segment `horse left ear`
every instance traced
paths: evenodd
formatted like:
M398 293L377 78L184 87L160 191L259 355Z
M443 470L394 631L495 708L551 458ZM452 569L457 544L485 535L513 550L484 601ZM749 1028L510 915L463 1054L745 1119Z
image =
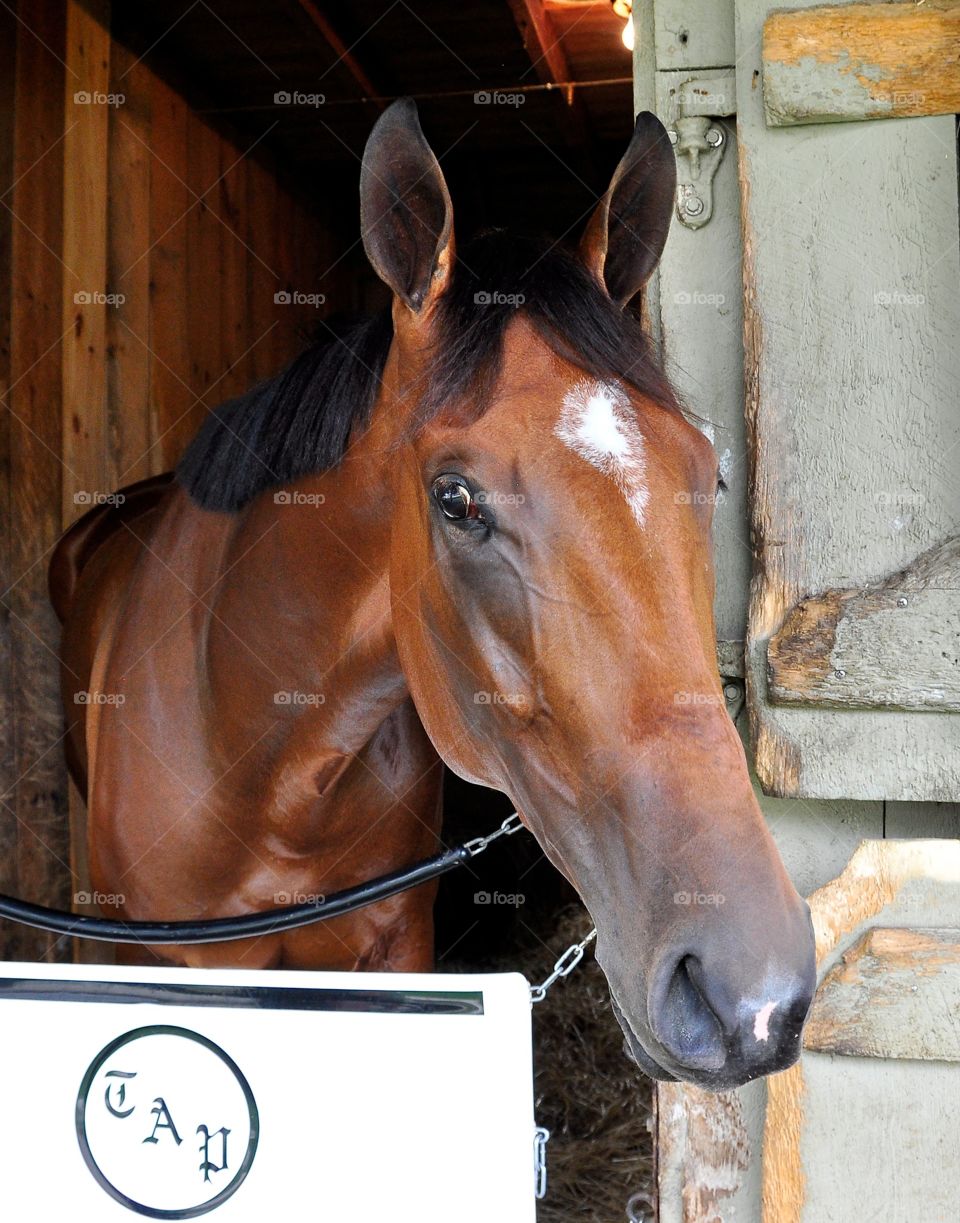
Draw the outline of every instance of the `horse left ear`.
M416 104L406 97L393 103L378 119L368 139L363 158L360 185L360 210L362 238L367 255L376 273L411 310L418 313L444 290L450 278L454 255L452 204L438 161L421 131Z
M616 169L606 192L589 221L579 247L580 257L613 299L623 306L637 293L657 266L668 234L676 193L676 160L667 132L658 118L649 111L638 114L628 149Z

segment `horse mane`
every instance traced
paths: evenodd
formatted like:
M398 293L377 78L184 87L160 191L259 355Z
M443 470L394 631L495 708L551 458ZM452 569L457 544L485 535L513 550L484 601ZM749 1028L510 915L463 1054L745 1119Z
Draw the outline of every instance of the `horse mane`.
M680 410L667 376L636 314L615 304L575 256L554 243L492 231L480 235L458 256L452 282L437 311L437 330L417 415L420 426L442 412L475 417L482 414L499 375L505 330L520 312L554 352L600 380L616 378L667 409ZM366 427L394 335L389 308L361 322L335 331L325 324L325 335L307 347L282 373L210 412L177 468L176 477L200 506L211 510L237 512L262 492L336 467L353 438Z

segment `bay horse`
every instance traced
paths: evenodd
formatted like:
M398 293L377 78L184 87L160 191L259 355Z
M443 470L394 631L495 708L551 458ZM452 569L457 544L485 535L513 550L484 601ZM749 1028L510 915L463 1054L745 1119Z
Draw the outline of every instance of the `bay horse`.
M117 901L104 910L129 919L198 919L252 912L349 886L437 852L442 767L508 795L551 861L574 885L598 927L597 951L629 1052L647 1073L723 1089L794 1062L815 979L810 914L790 882L756 803L739 737L725 710L715 659L710 531L718 462L710 444L681 411L657 356L629 304L659 262L675 199L675 157L661 122L644 113L575 254L544 242L491 232L456 254L451 196L409 99L381 115L364 150L360 221L368 260L392 292L391 309L306 350L283 374L209 414L172 480L134 487L121 505L100 506L69 531L51 562L51 592L62 622L69 767L87 797L92 885ZM423 887L325 924L240 943L162 949L166 961L197 966L430 970L433 888Z

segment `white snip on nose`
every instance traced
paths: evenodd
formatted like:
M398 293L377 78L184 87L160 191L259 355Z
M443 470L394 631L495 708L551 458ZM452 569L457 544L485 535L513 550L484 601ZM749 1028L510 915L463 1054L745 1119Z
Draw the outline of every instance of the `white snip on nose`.
M649 492L646 481L645 443L635 419L627 396L618 384L582 379L565 394L561 414L553 432L562 442L613 481L627 502L637 523L643 525Z
M766 1042L769 1037L769 1022L772 1014L777 1005L774 1001L768 1002L757 1011L754 1022L754 1033L755 1039L759 1042Z

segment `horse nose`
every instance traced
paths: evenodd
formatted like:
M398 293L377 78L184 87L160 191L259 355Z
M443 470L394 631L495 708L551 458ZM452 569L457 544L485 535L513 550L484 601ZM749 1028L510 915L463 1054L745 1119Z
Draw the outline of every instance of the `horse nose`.
M705 963L693 953L670 956L655 980L648 1000L650 1025L656 1038L683 1071L705 1072L705 1079L716 1077L719 1084L734 1084L791 1066L799 1054L802 1029L813 996L814 972L768 972L745 992L736 984L737 972L730 977Z

